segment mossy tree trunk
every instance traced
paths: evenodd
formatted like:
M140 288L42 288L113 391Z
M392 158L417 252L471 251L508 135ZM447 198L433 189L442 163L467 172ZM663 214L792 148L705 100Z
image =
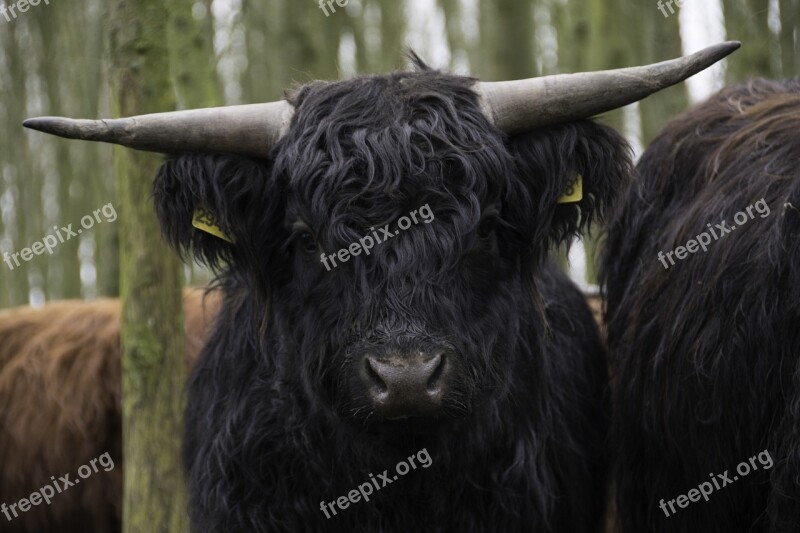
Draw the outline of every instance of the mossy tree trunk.
M32 160L30 147L19 132L19 124L24 120L27 103L25 56L27 52L20 42L21 26L14 24L8 24L2 19L3 28L0 32L0 43L3 48L4 61L0 63L3 75L0 79L1 93L3 105L0 114L6 124L14 125L15 129L6 132L0 140L9 151L2 154L4 163L8 169L0 177L0 185L5 195L7 189L15 190L13 219L3 210L1 219L4 225L4 236L10 239L14 245L8 251L18 253L32 242L32 235L41 235L39 228L32 225L29 214L38 212L38 191L30 186L30 182ZM12 272L3 264L3 281L6 285L7 300L9 305L20 305L29 303L29 296L31 291L30 270L34 261L24 262L20 261L21 266L16 266ZM36 257L39 261L47 259Z
M125 533L177 533L188 531L185 490L179 456L183 413L182 396L184 376L180 267L176 256L167 249L159 233L150 198L151 184L162 158L154 154L115 148L114 159L119 200L120 248L120 286L123 303L122 349L123 389L123 456L124 468L123 515ZM122 116L172 110L174 106L173 88L170 79L167 33L168 13L163 0L116 0L111 10L110 38L112 65L112 99L115 115Z
M780 53L778 37L770 31L768 19L770 10L770 0L722 0L727 38L742 41L743 45L727 62L726 78L729 83L742 82L755 77L776 77L780 75ZM786 75L797 75L790 73Z
M800 75L800 38L796 37L800 34L800 0L779 0L779 4L781 27L779 35L779 41L781 60L782 65L781 72L782 77L790 77Z
M380 29L381 33L381 60L379 68L381 73L402 69L404 65L404 41L406 30L405 2L401 0L395 0L380 3L381 15Z
M194 0L167 0L169 12L168 42L170 55L170 69L178 98L180 107L186 109L219 106L220 101L213 47L213 35L205 21L211 18L212 14L207 12L202 20L197 20L193 14Z

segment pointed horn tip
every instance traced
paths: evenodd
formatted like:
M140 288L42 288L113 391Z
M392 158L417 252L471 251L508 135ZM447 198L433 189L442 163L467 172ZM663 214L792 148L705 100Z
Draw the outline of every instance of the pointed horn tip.
M46 116L27 119L22 123L24 127L42 132L48 134L70 139L99 140L110 142L114 142L118 134L111 126L116 121L100 120L73 119L65 117Z
M696 73L724 59L741 47L741 41L728 41L709 46L694 53L675 60L677 62L684 61L687 65L691 65L690 70L692 73Z
M726 41L713 46L709 47L709 49L717 49L721 52L723 52L727 55L735 51L741 47L741 41Z
M70 130L76 126L76 121L65 117L45 116L26 119L23 123L23 127L50 134L62 136L69 135Z
M59 117L37 117L33 118L30 118L23 121L23 127L39 131L46 131L47 126L51 123L52 120Z

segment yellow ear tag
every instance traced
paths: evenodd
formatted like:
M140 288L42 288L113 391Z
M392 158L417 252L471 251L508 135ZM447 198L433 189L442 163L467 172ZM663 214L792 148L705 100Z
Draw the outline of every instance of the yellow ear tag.
M233 244L235 239L223 232L218 223L216 218L208 209L201 207L197 207L194 212L192 223L193 227L222 239Z
M583 197L582 180L582 176L578 175L574 181L570 184L562 196L558 199L557 203L570 203L579 202Z

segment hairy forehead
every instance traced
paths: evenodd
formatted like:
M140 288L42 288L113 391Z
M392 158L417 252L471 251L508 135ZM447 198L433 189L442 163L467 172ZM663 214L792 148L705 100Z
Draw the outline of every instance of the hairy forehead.
M289 100L296 108L296 123L303 123L305 118L318 119L330 116L336 119L356 120L365 127L385 125L389 121L411 122L418 114L433 110L441 111L448 108L466 113L473 112L480 114L477 95L474 89L476 79L444 73L423 67L417 72L398 72L382 75L361 76L348 80L332 82L315 82L303 86L290 96Z
M278 147L274 169L296 202L315 208L363 210L367 205L372 209L390 209L437 197L446 202L473 202L492 195L494 189L502 188L501 182L511 164L501 133L493 128L481 112L471 79L428 71L359 78L343 82L314 84L301 88L292 98L297 110L289 132Z

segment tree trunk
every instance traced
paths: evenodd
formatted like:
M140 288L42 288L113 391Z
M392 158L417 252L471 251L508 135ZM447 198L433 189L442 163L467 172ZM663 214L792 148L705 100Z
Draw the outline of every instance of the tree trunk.
M152 180L161 162L160 156L116 147L114 154L119 206L121 296L123 300L122 335L123 403L123 461L124 465L123 528L124 533L179 533L188 530L186 498L180 461L180 437L182 430L184 376L180 267L176 255L167 249L159 233L150 198ZM110 36L114 113L119 116L166 111L174 108L173 89L170 82L168 49L166 45L168 13L162 0L116 0L112 7Z
M779 0L781 28L779 37L780 41L780 50L782 63L781 76L785 78L800 75L800 0Z
M769 30L768 17L770 0L722 0L727 35L729 39L742 40L743 46L729 59L726 74L727 82L742 82L755 77L775 77L779 75L778 37Z
M39 192L32 188L28 179L31 175L31 159L28 143L31 137L20 135L18 129L21 122L25 117L27 102L25 56L27 52L20 44L20 28L14 24L6 24L3 19L4 28L0 32L0 42L3 46L4 66L8 76L0 79L3 86L4 117L6 126L7 138L1 139L8 150L3 156L4 162L9 168L5 176L0 176L4 190L11 189L16 192L14 199L14 219L3 212L3 223L11 222L5 229L6 236L10 238L13 244L11 251L19 253L33 241L32 234L40 238L38 228L32 229L28 215L33 210L40 210L35 200ZM30 291L29 274L32 262L19 261L21 266L14 265L13 271L7 270L7 264L3 264L5 282L10 306L28 304ZM48 260L44 257L35 257L37 261Z
M214 61L213 42L213 33L208 33L208 27L193 17L194 0L167 0L169 11L169 23L168 38L170 57L170 70L178 97L180 108L187 109L220 106L217 90L216 66ZM205 17L210 18L212 13L207 13Z

